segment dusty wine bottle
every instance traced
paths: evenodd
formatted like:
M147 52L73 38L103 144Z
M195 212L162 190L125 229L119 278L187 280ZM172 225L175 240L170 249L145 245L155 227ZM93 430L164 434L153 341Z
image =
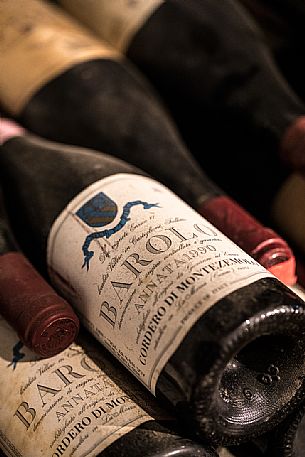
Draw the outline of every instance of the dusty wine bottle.
M124 371L102 347L87 334L83 333L77 343L73 343L62 353L47 360L39 359L27 349L20 346L17 336L0 315L0 396L1 400L0 423L0 446L10 457L37 457L43 455L58 457L70 456L81 457L168 457L173 455L189 457L218 457L210 447L204 447L180 436L173 428L175 422L166 412L162 411L134 380L130 380Z
M170 188L280 279L289 284L295 282L295 262L291 251L285 242L273 231L262 226L211 182L186 150L170 120L151 94L149 88L136 72L110 48L98 41L57 9L35 0L2 1L0 24L4 32L0 37L0 65L3 70L0 75L0 99L9 111L19 116L23 123L33 131L50 139L97 149L125 159L144 170ZM27 6L24 12L21 4Z
M273 457L304 457L305 441L305 406L304 404L299 407L295 413L291 415L281 424L273 435L269 439L268 456Z
M272 0L267 3L263 0L242 0L242 2L258 23L266 37L267 44L271 49L277 64L288 83L304 102L305 97L304 84L305 65L304 56L304 24L305 10L303 2L285 1Z
M238 129L242 125L247 125L251 132L262 139L267 135L277 147L281 156L286 163L298 170L305 172L304 135L304 123L305 106L289 86L280 73L264 41L263 36L250 16L240 4L233 0L218 2L211 0L141 0L134 2L123 0L91 0L87 2L80 0L59 0L60 4L94 30L99 35L125 54L148 76L173 112L183 132L183 125L196 124L206 110L216 110L224 112L230 117L236 117ZM200 123L197 141L202 148L205 138L202 134L202 127ZM301 147L295 149L295 142L288 139L292 135Z
M304 303L272 275L164 186L144 175L136 168L115 158L74 147L66 147L34 138L19 137L6 140L0 154L0 167L5 201L16 238L33 263L41 268L47 267L52 282L76 308L83 323L151 392L174 407L186 426L214 442L234 443L265 431L283 419L304 393L303 376L305 369Z
M268 6L263 0L240 0L240 1L259 25L265 36L266 40L266 44L275 56L278 57L278 54L282 52L283 48L287 46L286 40L290 41L291 35L289 27L284 19L270 6L270 2L268 2ZM276 62L278 65L278 58L276 58Z
M17 248L10 233L0 201L0 312L11 324L17 332L21 341L33 351L42 356L47 357L54 355L65 349L76 337L79 326L78 318L69 304L52 289Z
M243 457L247 455L247 457L301 457L304 455L305 443L305 409L304 398L301 403L280 425L270 432L255 439L253 443L248 443L245 449L243 447L233 448L232 452L235 457ZM297 284L290 288L304 300L305 298L305 290L301 285ZM221 452L220 453L220 457L222 457Z
M219 449L219 457L304 457L305 441L305 407L304 402L297 407L295 411L291 414L274 430L269 433L259 437L253 442L241 445L242 446L232 447L228 450L224 449Z

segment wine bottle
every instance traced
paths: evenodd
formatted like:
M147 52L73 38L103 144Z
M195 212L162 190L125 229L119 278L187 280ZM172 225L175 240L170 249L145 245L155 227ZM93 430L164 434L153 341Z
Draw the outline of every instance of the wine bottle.
M17 248L10 233L0 201L0 312L11 324L17 332L21 341L33 351L42 356L49 357L58 353L66 348L76 337L79 325L78 319L69 304L52 289Z
M282 73L289 84L304 102L305 96L304 85L305 63L303 55L305 42L304 27L305 8L303 2L298 2L282 0L272 0L267 3L263 0L241 0L244 5L254 17L263 31L266 37L268 46L270 47L278 65Z
M259 25L265 36L267 45L275 56L278 57L278 53L286 46L286 39L291 40L291 35L289 27L286 21L270 6L270 2L268 2L268 6L263 0L240 0L240 3L245 6L245 7ZM278 59L276 57L276 63L278 63Z
M169 190L134 167L118 159L76 147L66 147L29 136L22 136L6 140L0 154L0 167L5 202L16 237L25 253L40 268L47 267L52 282L75 307L83 323L150 391L173 407L189 429L216 443L235 443L267 430L283 419L304 393L303 374L305 370L304 353L304 303L284 285Z
M35 132L50 139L97 149L124 159L141 168L170 188L280 279L289 284L295 282L295 263L292 252L284 241L273 231L262 226L211 182L186 150L170 120L151 94L149 88L126 62L105 45L98 43L85 31L55 8L34 0L2 1L1 28L5 31L0 38L0 63L3 70L0 75L0 99L7 109L19 117L25 125ZM20 4L27 6L25 13ZM97 52L93 61L92 51Z
M236 452L236 457L240 457L244 455L252 456L251 452L253 452L253 457L301 457L304 455L305 443L305 409L304 398L302 402L276 429L258 438L253 443L249 444L249 450L247 450L247 454L241 454L246 450L238 448L238 451L234 449L234 456ZM304 300L305 298L305 290L299 283L291 287L291 289Z
M304 455L305 443L305 406L304 401L274 430L258 437L252 442L247 443L240 446L236 446L230 447L229 451L225 450L219 450L219 457L301 457ZM305 289L298 284L290 288L304 300L305 298Z
M211 113L222 112L226 121L234 119L237 133L247 127L253 138L259 136L261 140L268 137L286 163L300 171L305 172L305 154L299 155L287 138L292 134L300 144L304 144L304 125L299 125L305 114L305 106L289 86L278 70L264 41L263 36L253 20L239 3L233 0L227 0L223 2L192 0L140 0L134 3L123 0L108 1L92 0L85 3L80 0L59 0L60 4L89 26L104 39L123 52L148 76L169 106L186 138L193 142L189 137L196 134L197 149L203 148L206 140L202 132L202 121L205 110ZM198 131L192 130L191 124L198 125ZM218 135L222 128L218 124L215 129ZM184 125L190 130L189 136ZM259 159L264 160L263 154Z
M305 446L305 407L304 402L299 408L282 423L269 439L269 446L267 455L271 457L303 457Z
M0 315L0 378L1 382L0 393L1 402L0 423L0 446L10 457L37 457L43 455L58 457L69 455L82 456L121 457L167 457L171 455L195 457L217 457L215 452L209 447L204 447L183 437L174 429L175 421L164 411L150 399L137 382L129 379L124 369L118 366L110 355L87 334L83 332L77 342L72 344L62 353L47 360L42 360L38 358L26 348L21 348L17 336Z

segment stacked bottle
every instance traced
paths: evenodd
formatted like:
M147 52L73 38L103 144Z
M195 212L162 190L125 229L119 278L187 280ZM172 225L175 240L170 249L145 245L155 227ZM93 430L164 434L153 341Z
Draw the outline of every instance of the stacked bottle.
M22 343L41 356L50 357L65 349L76 337L79 326L78 318L68 303L53 290L17 248L6 221L0 193L0 314L8 320L18 333ZM14 129L14 134L21 131L20 129Z
M26 0L26 13L22 12L21 3L17 2L3 1L1 20L2 29L7 31L0 38L1 53L0 62L3 69L0 82L0 100L11 113L18 115L24 124L39 135L58 141L94 148L124 159L141 168L170 188L263 265L287 284L295 283L295 262L291 251L287 245L273 230L263 227L253 218L209 180L187 151L171 121L156 100L144 80L112 48L96 39L57 9L34 0Z
M212 448L201 446L184 438L173 431L174 421L151 400L136 382L132 382L103 349L87 335L83 332L77 343L73 343L60 354L47 360L41 360L26 348L20 349L18 337L0 315L0 381L0 393L2 406L0 417L0 446L10 456L36 457L47 454L56 457L68 455L82 456L125 457L167 457L171 455L190 457L217 457Z
M14 232L23 250L40 270L48 271L53 283L77 310L84 325L135 375L160 399L166 400L184 420L187 427L217 443L235 443L265 431L281 421L303 394L304 387L301 381L305 369L303 357L305 311L301 300L208 222L163 186L127 163L100 153L51 143L28 135L10 138L2 147L0 158L4 197ZM23 227L18 223L21 216Z
M60 0L60 4L90 27L101 37L123 52L144 72L159 91L174 115L186 139L209 174L219 182L245 205L255 212L261 205L261 211L256 214L261 218L268 217L270 194L274 195L288 174L286 167L280 167L278 156L287 164L303 173L304 169L305 107L303 103L288 85L274 62L263 35L243 7L233 0L227 0L221 5L211 0L203 3L197 0L139 1L135 3L119 0L111 2L101 1L92 1L85 7L81 1ZM282 229L290 235L291 226L297 228L296 212L292 213L293 198L289 198L288 214L280 216L289 227ZM207 146L226 151L222 155L203 153ZM296 7L297 2L279 1L288 8ZM203 135L202 127L205 122L208 127ZM304 9L299 3L298 8Z
M1 142L0 169L5 204L14 233L24 253L74 307L88 330L155 395L180 417L189 436L205 439L214 444L237 444L271 430L281 422L284 429L304 395L305 303L259 264L257 260L288 283L294 283L294 257L285 242L270 229L266 229L215 186L191 158L169 118L144 79L121 56L55 8L34 0L25 0L29 7L19 14L20 1L3 0L1 18L4 32L0 38L1 61L4 71L0 81L0 100L4 107L36 132L49 138L107 151L114 156L40 139L5 121ZM4 411L12 411L20 434L0 415L0 446L11 455L35 456L50 448L54 457L65 455L141 456L166 457L170 455L216 457L215 451L185 439L162 423L164 412L152 420L158 409L151 408L136 383L119 388L123 374L102 351L98 354L88 335L51 360L43 362L28 352L0 317L1 333L0 376ZM236 2L227 0L222 10L213 2L151 1L131 3L116 3L98 3L106 17L118 18L108 22L107 37L146 71L146 43L161 32L165 51L172 53L181 38L187 46L196 38L210 71L225 70L229 60L233 66L213 80L210 99L199 93L200 108L212 105L242 116L254 132L266 132L286 162L303 173L304 106L277 74L256 30ZM5 238L0 260L1 295L15 289L20 303L20 292L12 269L9 283L1 265L11 247ZM175 97L183 70L189 77L201 64L194 53L178 74L167 104ZM257 61L257 68L234 41L248 35L255 39L250 47ZM155 84L163 94L163 55L156 61L149 55L147 69L161 67ZM176 31L174 40L164 41L168 17ZM206 38L218 38L216 52L206 40L202 49L202 32ZM264 100L259 89L262 78L271 89ZM207 219L203 218L162 184L168 185ZM31 71L22 71L38 61L42 51L46 57ZM133 165L140 166L164 183L153 180ZM245 66L235 66L233 47ZM251 258L224 235L228 235L255 258ZM227 32L233 23L232 46ZM95 364L96 358L104 365L102 371ZM225 25L221 31L218 23L220 17ZM253 100L261 101L253 110ZM70 0L62 0L70 9ZM164 153L169 161L164 167ZM43 437L37 447L37 436Z
M220 4L212 0L207 0L203 3L199 0L157 0L130 2L125 0L105 1L92 1L85 7L81 0L59 0L60 4L90 27L100 36L129 57L152 81L167 102L173 113L177 113L179 124L183 132L183 123L200 122L207 110L212 114L215 109L234 118L240 123L238 129L245 125L254 136L262 138L267 135L272 141L284 161L297 170L305 172L305 158L288 138L292 135L305 147L303 117L305 113L305 107L288 85L278 70L258 28L241 4L234 0L226 0ZM200 147L204 147L205 137L200 130L196 140Z

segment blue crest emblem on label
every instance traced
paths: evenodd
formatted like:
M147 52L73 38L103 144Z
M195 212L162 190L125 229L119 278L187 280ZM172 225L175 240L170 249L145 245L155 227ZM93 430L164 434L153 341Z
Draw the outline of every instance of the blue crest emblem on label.
M102 191L92 198L79 209L76 214L81 220L91 227L103 227L113 222L117 214L118 210L116 203L112 200L106 195Z
M103 227L112 223L115 219L118 212L118 208L115 202L102 192L100 192L86 202L83 206L79 208L76 214L79 218L89 226L93 228ZM142 204L144 211L153 207L158 207L158 203L148 203L140 200L129 202L124 205L119 222L112 228L92 233L87 236L82 248L84 256L84 261L82 268L86 267L88 272L90 259L94 256L94 251L89 251L89 247L92 241L101 238L105 238L107 239L122 229L130 219L129 217L132 207Z

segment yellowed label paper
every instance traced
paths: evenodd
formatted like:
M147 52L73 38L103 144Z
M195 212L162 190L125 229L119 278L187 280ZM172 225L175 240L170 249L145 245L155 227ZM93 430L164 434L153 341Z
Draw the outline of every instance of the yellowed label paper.
M154 419L169 418L155 405L153 406L139 385L131 379L122 367L114 366L99 343L83 338L79 344L75 343L59 355L48 359L40 359L23 346L15 333L0 315L0 447L10 457L40 457L44 456L61 457L94 457L112 443L141 424Z
M305 178L299 174L295 173L288 177L277 194L272 205L272 217L280 229L305 253Z
M258 280L272 275L196 212L166 188L154 180L141 176L126 174L118 174L99 181L88 187L72 201L55 222L50 232L48 246L48 263L52 280L76 307L84 324L135 376L153 392L161 371L196 321L219 300L235 290Z
M71 0L60 0L60 2L68 11L93 30L101 37L111 43L114 47L122 52L125 51L133 37L149 17L165 0Z
M116 51L105 45L93 36L85 29L60 9L41 1L35 0L0 0L0 102L6 107L8 111L15 115L19 114L32 95L49 81L75 64L97 58L117 57Z

